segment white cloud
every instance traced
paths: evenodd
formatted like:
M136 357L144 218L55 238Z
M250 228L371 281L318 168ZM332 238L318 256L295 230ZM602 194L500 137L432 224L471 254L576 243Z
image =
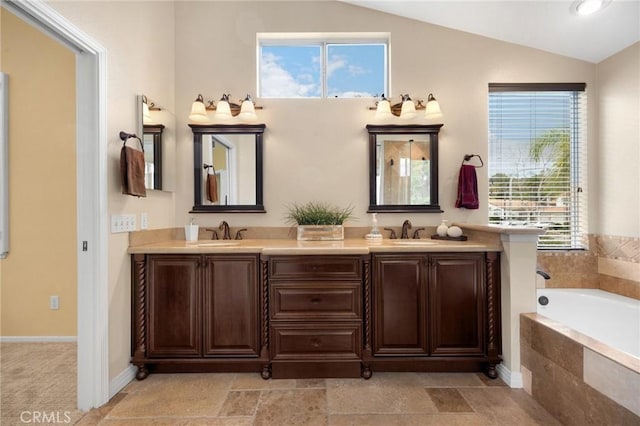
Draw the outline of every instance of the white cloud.
M261 97L266 98L286 98L313 97L319 95L319 88L318 83L313 81L313 77L308 74L300 74L297 78L279 64L280 58L273 54L267 53L262 56L261 69Z

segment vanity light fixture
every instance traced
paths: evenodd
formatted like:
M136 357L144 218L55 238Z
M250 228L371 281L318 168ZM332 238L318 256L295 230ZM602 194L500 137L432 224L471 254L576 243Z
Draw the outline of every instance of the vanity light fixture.
M425 109L425 118L434 118L442 116L441 109L439 103L433 95L432 93L429 93L427 100L427 103Z
M440 117L442 113L438 102L431 92L429 93L426 104L426 106L424 100L419 99L414 101L408 94L401 94L401 98L400 102L393 104L383 94L374 107L369 107L370 110L376 110L376 119L378 120L390 118L394 116L404 119L410 119L416 117L418 110L425 110L425 118L431 118Z
M235 103L230 101L230 94L223 94L220 100L216 103L213 101L208 101L205 103L203 96L199 95L192 105L192 109L189 117L192 121L199 122L203 122L210 121L206 111L215 111L215 119L222 121L228 121L236 117L243 122L248 122L255 121L257 117L255 110L264 108L260 106L256 106L249 93L240 103Z
M207 122L209 119L207 114L203 96L199 94L196 99L193 103L189 117L190 120L196 122Z
M142 95L143 120L143 122L151 122L152 120L150 113L151 110L156 111L160 111L161 109L162 108L156 107L154 103L149 101L146 95Z
M405 119L410 119L416 117L416 105L410 97L409 94L403 94L402 97L402 103L400 115L400 118Z

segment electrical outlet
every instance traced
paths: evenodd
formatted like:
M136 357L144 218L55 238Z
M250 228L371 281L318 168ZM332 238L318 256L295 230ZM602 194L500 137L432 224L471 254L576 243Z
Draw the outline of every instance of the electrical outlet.
M135 214L131 214L129 215L124 215L125 228L125 232L129 232L137 230L136 229L136 216Z
M140 218L140 228L141 230L145 230L148 229L148 214L146 213L141 213Z
M55 310L59 309L59 296L55 295L51 295L53 296L50 296L50 308L51 310Z

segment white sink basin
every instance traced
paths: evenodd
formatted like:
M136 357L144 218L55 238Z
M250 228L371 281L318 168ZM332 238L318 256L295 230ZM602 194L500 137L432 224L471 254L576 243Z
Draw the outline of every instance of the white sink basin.
M234 246L239 245L239 242L235 241L221 240L214 240L212 241L200 242L196 242L190 243L194 246L201 247L215 247Z
M437 244L437 243L433 241L411 240L397 240L391 242L392 244L397 245L419 246L424 246Z

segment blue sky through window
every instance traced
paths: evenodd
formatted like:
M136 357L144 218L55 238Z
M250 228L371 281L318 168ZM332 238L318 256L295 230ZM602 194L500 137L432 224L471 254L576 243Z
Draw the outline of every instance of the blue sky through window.
M260 98L317 98L323 96L322 67L323 45L262 45L260 49ZM326 55L326 97L371 97L382 94L385 90L386 45L381 44L328 44Z

